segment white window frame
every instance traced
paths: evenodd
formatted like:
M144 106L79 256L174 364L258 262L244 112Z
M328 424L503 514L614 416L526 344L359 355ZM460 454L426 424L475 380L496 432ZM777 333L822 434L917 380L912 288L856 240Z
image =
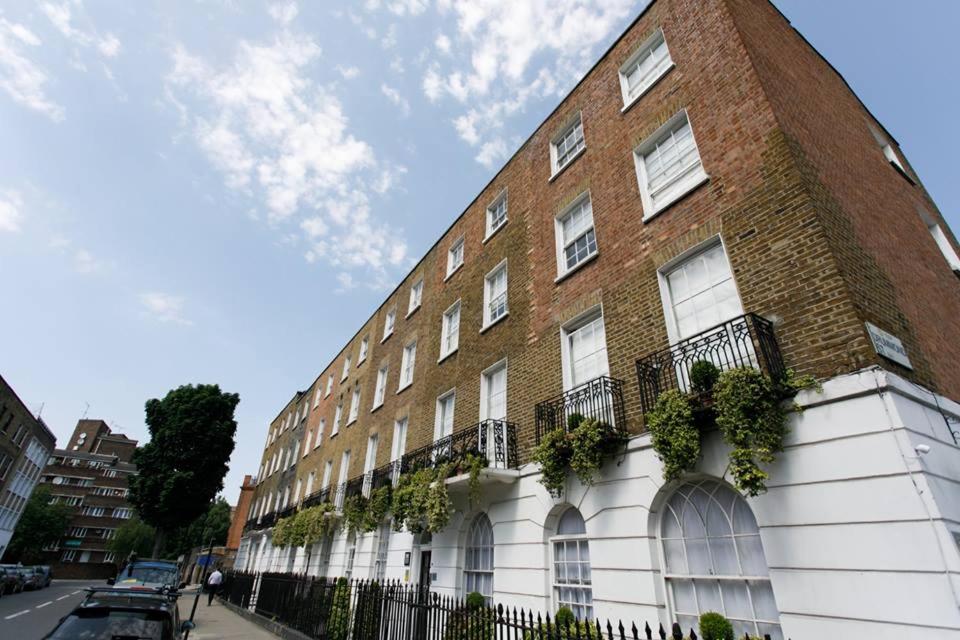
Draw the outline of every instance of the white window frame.
M585 133L583 129L583 125L582 112L579 111L571 117L560 132L550 142L551 181L557 176L585 152L586 148ZM559 144L565 140L569 134L573 132L579 125L580 131L580 140L582 143L576 151L566 156L562 164L560 164L559 151Z
M411 285L407 316L408 317L420 307L422 302L422 296L424 281L422 276Z
M322 391L322 387L318 381L317 387L315 391L314 397L313 408L316 409L320 403Z
M599 318L603 321L604 333L606 337L606 324L602 305L598 305L589 309L562 325L560 333L561 343L562 376L564 391L568 391L574 388L572 357L570 343L570 336L579 329ZM609 353L605 348L607 352L606 367L607 375L609 375Z
M465 240L464 236L460 236L457 240L453 241L450 246L447 253L447 263L445 280L449 278L462 267L465 261Z
M331 394L334 381L334 377L332 373L329 373L327 381L324 396L324 398L329 397L330 393Z
M621 111L625 111L647 93L675 66L662 28L658 28L655 32L648 37L626 61L619 69L619 76L624 106ZM636 67L640 60L649 56L662 42L666 51L666 57L659 70L654 70L654 75L650 76L644 84L639 87L631 94L628 77L631 70Z
M325 418L321 418L318 425L313 446L315 450L322 442L323 436L325 429L326 423Z
M509 314L509 274L508 270L507 259L504 259L485 276L484 283L484 290L483 325L481 329L481 333L498 322L506 318ZM496 297L503 296L503 304L504 310L495 318L491 318L492 305L495 300L491 298L492 294L492 283L502 270L504 274L505 284L503 292Z
M452 388L437 397L435 413L434 442L453 434L456 426L455 422L456 400L456 388ZM450 425L450 431L447 435L443 433L443 419L446 414L443 412L443 408L448 400L451 401L450 417L449 421Z
M405 448L409 423L409 418L405 416L394 421L394 425L393 438L391 444L391 462L399 461L405 453Z
M599 244L596 233L596 221L594 216L591 193L587 190L578 196L558 213L554 220L555 224L556 254L558 275L555 282L562 280L596 258L599 253ZM585 202L589 202L591 219L591 225L569 243L564 242L563 221L572 216L577 209L582 207ZM593 234L595 249L571 267L566 266L566 249L591 232L592 230Z
M440 356L438 362L443 360L457 351L459 346L459 332L461 320L461 300L459 299L444 311L442 318L441 343L440 348ZM456 326L453 325L453 320L454 314L456 317Z
M329 488L332 480L332 476L333 460L329 459L325 462L324 469L324 473L322 479L322 484L321 489L325 489Z
M960 257L939 223L928 224L928 229L937 245L940 251L950 267L955 272L960 273Z
M335 412L333 426L331 432L331 437L336 436L339 432L340 426L340 422L342 418L343 401L342 397L338 402Z
M351 402L348 414L346 425L351 425L358 419L361 400L361 389L359 383L355 385L351 395Z
M485 236L483 242L487 241L498 231L505 226L509 218L509 209L508 192L505 187L497 196L486 209L485 218ZM502 205L503 209L503 216L497 223L495 216Z
M308 456L312 449L311 444L314 439L314 433L313 429L309 429L305 441L305 445L303 449L302 457L304 458Z
M397 393L402 391L413 384L415 371L417 343L417 340L413 340L405 345L403 350L401 364L400 376Z
M350 371L351 362L352 358L348 353L344 359L342 375L340 381L342 382L348 378Z
M707 181L709 177L704 168L702 155L697 144L692 122L686 109L682 109L636 147L633 153L638 182L638 186L643 207L643 220L647 221ZM685 122L690 128L691 139L697 155L697 163L691 165L660 188L663 189L675 187L676 189L670 196L655 206L649 187L645 158L658 144L662 142Z
M389 370L388 365L385 365L379 369L378 368L375 389L375 393L371 412L372 412L384 405L387 384L388 370Z
M379 433L373 433L368 435L367 446L364 465L364 474L367 474L373 471L376 467L376 461L379 445Z
M473 519L468 528L465 543L463 570L463 589L464 597L475 589L470 588L479 582L476 578L490 576L490 593L477 592L484 596L486 605L492 604L495 591L495 536L492 524L487 513L479 512ZM478 552L489 551L490 564L489 568L479 566ZM485 544L483 540L477 540L477 529L483 525L489 532L489 544Z
M314 470L309 473L305 487L304 492L305 492L305 496L309 497L312 493L313 489L316 479L316 471Z
M560 588L569 588L585 590L589 589L591 596L591 602L589 606L595 613L595 605L593 599L593 578L592 555L590 551L590 538L588 533L582 534L556 534L548 538L549 554L550 588L550 596L554 610L566 604L559 601L558 592ZM557 579L557 562L555 546L557 542L565 544L572 542L586 542L588 550L591 578L590 584L583 584L559 583ZM563 562L569 562L566 560L559 560ZM577 562L581 562L578 558Z
M394 332L396 321L396 308L394 307L386 313L384 324L384 331L381 343L387 340Z
M502 419L506 420L506 409L507 405L506 398L509 382L509 377L508 360L504 358L481 371L480 387L479 420L482 422L490 418L487 399L489 391L489 378L501 368L504 370L504 416Z
M366 359L368 354L369 346L369 335L364 336L360 344L357 365L358 366L363 363Z

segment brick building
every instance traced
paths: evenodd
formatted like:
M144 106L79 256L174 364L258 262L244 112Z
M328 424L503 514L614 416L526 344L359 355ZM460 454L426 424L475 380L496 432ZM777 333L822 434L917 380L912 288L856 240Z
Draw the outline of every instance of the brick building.
M237 505L232 509L231 522L226 543L226 548L235 551L239 548L240 541L242 537L244 527L250 514L254 490L256 485L252 476L246 475L241 486Z
M427 582L439 593L461 596L474 589L499 602L548 612L567 604L579 615L692 624L703 610L722 610L742 633L786 637L891 637L924 625L941 637L960 637L960 525L958 423L960 416L960 264L956 241L893 137L856 97L842 78L767 0L654 0L486 186L307 389L297 392L270 425L251 513L236 561L240 568ZM804 413L791 415L785 450L769 468L768 492L745 499L728 484L728 449L715 430L706 432L697 473L666 484L642 417L664 388L685 386L693 353L726 368L747 363L774 374L786 367L818 377L824 390L799 394ZM333 501L428 460L470 447L488 457L479 504L469 504L460 480L448 481L457 511L447 528L430 536L391 532L388 521L370 535L337 534L309 550L272 547L271 525L305 505ZM571 412L597 415L630 434L625 454L589 487L570 476L561 499L549 496L529 455L540 433L562 426ZM686 522L679 514L698 514L705 522Z
M73 515L67 529L58 544L47 550L48 562L60 566L60 574L75 577L95 577L110 575L116 570L115 564L121 561L106 549L108 541L115 535L117 528L134 514L134 509L128 500L129 490L129 478L137 472L132 458L138 442L118 433L113 433L105 421L92 419L80 419L66 447L54 450L43 470L42 482L50 488L53 500L73 507Z
M56 438L39 417L33 415L8 383L0 376L0 559L6 550L26 503L39 480L40 474L46 460L56 443Z

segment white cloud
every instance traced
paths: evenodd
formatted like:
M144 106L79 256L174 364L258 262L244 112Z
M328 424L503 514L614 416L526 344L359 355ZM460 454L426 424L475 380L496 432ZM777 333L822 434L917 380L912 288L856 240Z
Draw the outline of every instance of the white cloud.
M95 30L87 31L74 27L71 5L78 8L82 11L82 3L78 0L71 2L65 2L61 3L47 2L42 3L40 8L49 20L62 36L75 45L82 47L95 46L102 56L110 58L114 57L120 52L121 42L115 35L109 33L105 36L100 36Z
M404 63L403 58L399 56L395 56L391 61L388 67L393 71L398 74L403 74L405 71L405 67Z
M385 83L381 83L381 91L393 104L399 108L401 116L405 117L409 115L411 110L409 102L395 89Z
M339 285L337 289L335 289L335 293L344 293L356 287L356 284L351 274L347 272L339 272L336 277Z
M306 244L304 256L308 262L325 261L342 269L363 269L380 280L388 269L400 264L393 251L396 246L406 247L402 236L387 220L375 218L369 196L396 186L396 176L385 182L381 165L371 146L351 133L349 120L332 88L314 83L310 68L323 56L320 48L312 39L283 30L268 44L240 41L232 63L216 67L179 46L172 51L173 67L167 78L167 92L199 149L223 175L226 186L258 201L266 210L269 223L277 227L294 223ZM338 68L343 77L353 77L359 72L354 68Z
M9 22L0 17L0 88L10 96L14 101L39 112L56 121L61 121L64 117L64 108L46 97L45 88L49 79L44 69L27 57L25 47L38 47L41 43L40 39L23 25Z
M105 266L103 262L86 249L78 249L74 255L74 267L79 273L86 274L94 273L102 270Z
M358 67L354 66L345 67L341 65L337 65L336 70L341 74L344 79L351 79L355 78L360 75L360 70Z
M146 292L139 295L139 299L145 314L160 322L178 324L187 326L194 324L183 316L184 301L182 297L160 292Z
M0 232L16 232L20 230L20 222L22 218L21 210L23 202L19 192L12 190L0 190Z
M418 15L424 12L429 5L429 0L387 0L385 3L380 0L366 0L364 7L367 11L374 11L384 6L390 12L398 16L409 15Z
M290 23L295 19L298 14L298 7L296 3L292 2L278 2L270 5L268 11L271 17L278 22L285 25Z
M453 51L451 39L445 35L439 36L434 43L437 50L450 55L434 61L424 72L422 86L425 95L433 103L447 96L464 105L465 111L453 121L455 129L467 145L479 147L476 160L489 167L505 157L507 146L501 134L507 119L523 111L531 100L560 97L573 86L595 59L598 46L608 40L613 30L633 11L637 10L638 0L533 0L526 2L511 0L446 0L439 7L441 14L449 10L456 22L457 51Z
M383 49L389 49L395 47L398 41L398 29L396 24L390 24L386 33L381 40L381 45Z

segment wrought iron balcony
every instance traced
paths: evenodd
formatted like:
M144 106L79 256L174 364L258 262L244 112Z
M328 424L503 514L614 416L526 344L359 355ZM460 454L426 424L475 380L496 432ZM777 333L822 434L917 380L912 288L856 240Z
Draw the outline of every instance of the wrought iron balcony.
M271 512L258 517L258 526L261 528L266 528L272 526L275 522L277 518L277 512Z
M424 468L450 462L456 465L466 462L468 455L485 457L488 462L488 468L513 469L518 467L516 432L516 424L503 420L486 420L476 425L440 439L403 456L400 466L400 473L412 473Z
M330 501L330 488L326 487L312 493L305 498L304 499L301 504L301 508L303 509L315 506Z
M548 400L538 403L535 408L536 440L538 444L545 433L555 429L568 429L569 417L577 415L595 419L617 429L625 429L625 417L623 395L623 384L621 380L605 376L600 376Z
M751 312L715 326L667 348L648 355L636 361L642 409L645 414L653 408L659 395L669 389L689 390L691 386L691 368L697 361L709 361L722 371L743 367L758 368L773 379L781 379L785 374L784 362L770 321Z
M295 514L297 510L297 504L292 504L276 514L278 519L283 518L289 517Z

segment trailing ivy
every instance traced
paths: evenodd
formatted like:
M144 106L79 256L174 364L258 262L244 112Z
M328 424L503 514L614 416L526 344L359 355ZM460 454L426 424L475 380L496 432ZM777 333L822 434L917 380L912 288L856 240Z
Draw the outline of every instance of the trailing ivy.
M572 414L568 420L568 431L561 429L553 429L546 432L532 454L533 460L541 465L540 483L554 496L559 497L563 492L568 471L572 470L584 485L592 484L603 462L604 458L614 452L624 441L624 436L605 423L592 418L585 418L578 414Z
M426 531L435 533L445 528L453 511L453 506L448 494L445 481L451 470L450 463L445 463L435 468L427 467L410 474L403 474L393 492L392 505L394 529L400 531L405 526L408 531L417 534Z
M469 472L468 489L468 499L471 505L475 504L479 501L481 494L480 475L480 471L488 466L489 463L485 456L475 455L471 453L466 456L465 468Z
M319 541L325 536L332 534L338 525L338 519L333 516L334 510L332 504L324 503L319 505L302 510L291 516L279 519L274 525L272 533L272 544L277 547L296 546L309 546Z
M659 396L653 409L646 416L647 426L651 434L653 447L664 466L663 477L668 481L678 479L684 471L692 471L700 457L701 450L700 433L694 423L694 416L690 398L678 390L668 390Z

